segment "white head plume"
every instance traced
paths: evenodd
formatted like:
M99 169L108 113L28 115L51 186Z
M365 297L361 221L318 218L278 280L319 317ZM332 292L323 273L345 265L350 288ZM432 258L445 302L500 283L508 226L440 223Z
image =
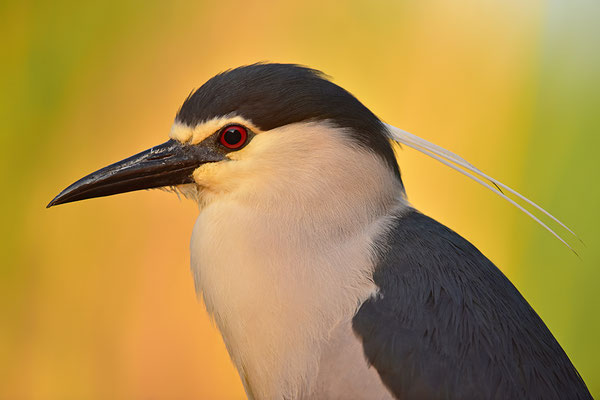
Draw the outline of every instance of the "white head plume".
M439 146L403 130L386 123L390 139L403 144L431 157L451 168L468 177L497 194L512 204L546 229L571 250L575 252L573 248L558 234L546 224L522 206L502 192L501 188L512 194L553 220L575 237L577 237L575 233L559 220L540 206L511 188L497 180L487 175L459 156ZM485 182L482 178L490 182L496 187L494 187Z

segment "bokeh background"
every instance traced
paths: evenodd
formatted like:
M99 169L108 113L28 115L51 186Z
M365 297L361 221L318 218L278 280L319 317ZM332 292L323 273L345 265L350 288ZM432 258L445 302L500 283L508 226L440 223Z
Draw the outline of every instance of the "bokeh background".
M398 154L411 203L470 239L508 275L550 327L596 396L600 396L600 333L599 162L600 134L600 3L593 0L492 0L346 1L307 0L292 2L234 0L212 1L175 1L107 0L100 2L45 0L0 3L2 54L0 77L1 276L0 281L0 399L241 399L244 393L218 333L195 296L189 265L188 243L197 211L194 204L160 191L141 192L44 209L49 200L67 185L91 171L166 140L175 112L188 93L219 71L262 60L305 64L325 71L387 121L446 147L545 206L578 233L587 246L576 245L581 257L577 257L534 222L486 190L419 153L406 148Z

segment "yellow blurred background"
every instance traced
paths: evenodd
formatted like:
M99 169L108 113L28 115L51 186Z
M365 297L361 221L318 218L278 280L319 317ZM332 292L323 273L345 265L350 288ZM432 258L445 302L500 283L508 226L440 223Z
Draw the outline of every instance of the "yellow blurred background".
M93 2L43 0L0 3L2 50L0 92L2 207L0 301L0 399L243 399L243 390L216 329L195 296L189 265L188 243L197 210L193 204L161 191L139 192L45 209L45 205L64 187L93 170L165 141L176 111L188 93L216 73L229 68L258 61L295 62L323 70L386 121L450 149L541 204L574 229L586 243L579 259L526 216L478 185L408 148L398 155L409 198L416 207L449 226L473 242L505 272L544 319L586 381L594 396L600 396L600 309L599 280L600 167L597 154L600 143L600 2L589 0L476 0L362 1L334 2L311 0L292 2L226 0L205 2L120 0Z

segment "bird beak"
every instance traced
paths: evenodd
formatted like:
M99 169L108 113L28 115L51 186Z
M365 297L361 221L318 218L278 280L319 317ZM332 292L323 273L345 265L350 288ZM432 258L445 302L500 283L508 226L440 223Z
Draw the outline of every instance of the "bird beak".
M221 161L225 157L210 146L194 145L185 145L173 139L166 142L94 172L77 181L65 189L48 204L47 208L57 205L97 197L106 196L138 190L185 184L194 182L192 175L194 170L204 163Z

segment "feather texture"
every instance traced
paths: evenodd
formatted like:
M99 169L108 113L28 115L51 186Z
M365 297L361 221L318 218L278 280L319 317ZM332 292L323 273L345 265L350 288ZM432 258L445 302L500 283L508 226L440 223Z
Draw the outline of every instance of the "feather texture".
M502 192L500 188L504 189L538 210L558 224L579 240L575 233L562 222L536 203L521 194L515 190L483 172L461 157L437 145L408 132L388 124L386 124L390 138L395 141L403 144L431 157L466 176L492 191L516 207L546 229L571 250L571 251L576 252L560 235L525 208ZM476 176L478 176L494 184L495 188L485 182Z
M580 376L559 344L537 314L500 270L471 244L455 232L415 210L403 210L378 243L379 260L372 277L379 291L363 303L353 320L353 328L362 341L366 357L379 373L383 382L398 399L465 400L531 399L548 400L592 398Z

